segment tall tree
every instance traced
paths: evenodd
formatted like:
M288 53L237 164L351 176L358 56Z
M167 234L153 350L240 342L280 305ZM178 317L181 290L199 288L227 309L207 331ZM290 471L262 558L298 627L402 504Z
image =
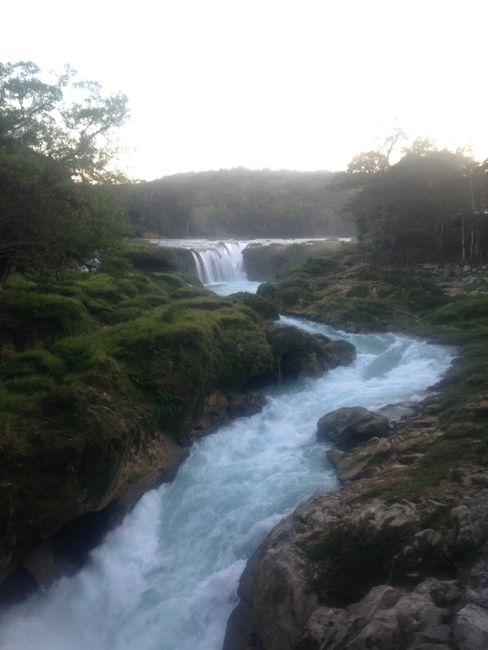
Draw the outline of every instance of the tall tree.
M104 96L99 82L78 80L75 72L67 66L63 73L50 82L45 81L38 66L31 62L0 63L0 142L13 141L18 145L47 155L63 163L69 170L72 177L77 180L100 181L111 177L107 167L115 152L113 137L114 130L122 125L128 117L127 97L122 94Z
M352 175L360 175L364 176L384 172L388 170L390 165L386 155L378 151L369 151L367 152L362 152L354 157L348 165L347 172Z
M0 288L11 272L17 270L39 276L53 274L74 263L79 264L104 251L117 238L120 228L116 221L114 209L103 190L103 181L112 180L114 175L107 167L113 152L112 133L127 117L127 98L122 95L103 97L99 83L76 81L72 70L68 68L50 84L44 80L38 67L30 62L0 63ZM72 101L65 100L68 93Z
M483 205L486 188L484 169L463 151L437 151L430 141L418 140L406 150L402 159L387 171L379 172L364 180L361 188L349 205L349 210L355 221L361 243L372 255L386 257L393 261L425 261L455 259L479 261L487 242L486 221Z

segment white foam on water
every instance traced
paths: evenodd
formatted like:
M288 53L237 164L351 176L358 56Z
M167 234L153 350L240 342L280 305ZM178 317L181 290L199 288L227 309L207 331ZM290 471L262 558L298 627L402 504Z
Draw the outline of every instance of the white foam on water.
M274 244L290 245L294 243L311 244L327 241L332 239L344 242L352 241L350 238L326 238L287 239L219 240L195 239L154 239L148 241L161 247L183 248L191 251L198 277L202 283L220 295L226 295L240 291L255 292L260 283L248 280L245 273L242 252L249 245L268 246Z
M89 564L74 577L62 579L47 593L7 612L0 624L0 648L7 650L208 650L220 650L228 617L235 604L238 580L247 559L271 528L300 502L314 494L327 492L338 485L324 454L324 445L315 442L316 420L337 407L359 405L375 409L390 403L421 398L424 390L439 380L453 360L451 350L408 337L389 334L367 335L342 334L322 325L285 317L284 322L353 342L359 354L355 363L332 370L320 379L302 381L269 390L267 405L260 414L238 420L196 443L173 483L147 493L119 527L110 533L91 557Z

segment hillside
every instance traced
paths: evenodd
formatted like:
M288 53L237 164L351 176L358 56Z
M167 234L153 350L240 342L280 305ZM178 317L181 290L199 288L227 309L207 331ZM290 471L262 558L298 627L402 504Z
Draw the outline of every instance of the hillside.
M181 174L165 177L156 181L128 184L116 189L123 203L126 218L138 236L149 233L162 237L240 237L244 238L269 237L350 236L354 231L352 226L343 219L342 211L346 201L353 195L354 190L342 188L336 182L336 175L330 172L257 171L238 168L238 169Z

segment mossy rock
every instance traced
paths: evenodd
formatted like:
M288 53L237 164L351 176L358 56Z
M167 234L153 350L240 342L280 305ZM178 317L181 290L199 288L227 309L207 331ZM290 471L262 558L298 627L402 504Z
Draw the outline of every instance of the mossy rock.
M0 321L0 337L5 341L11 341L17 347L21 349L48 344L56 339L74 334L87 328L90 323L90 317L85 307L77 300L58 295L46 294L39 294L29 291L17 291L6 289L0 293L0 310L2 314Z
M170 295L171 299L176 300L187 300L193 298L203 298L215 296L215 294L209 290L201 286L187 286L179 288Z
M308 265L312 268L325 269L324 261L318 263L318 267L314 267L316 257L326 255L332 255L332 252L344 246L340 241L333 239L321 241L313 241L287 244L275 243L268 245L251 244L243 250L243 262L249 280L277 280L286 274L289 270L304 264L306 270ZM331 272L335 267L331 257L329 268Z
M251 385L256 385L273 381L279 383L300 378L320 376L326 371L335 367L352 362L356 355L354 345L344 341L331 341L328 337L308 333L291 326L280 323L268 323L265 328L266 337L273 354L273 369L254 379Z
M265 320L276 320L280 317L278 312L272 303L261 295L252 294L247 292L238 292L228 296L229 299L242 303L260 315Z
M148 242L133 242L127 245L123 251L124 256L129 260L133 267L145 273L162 272L181 272L188 273L197 276L194 258L190 250L179 248L160 247Z

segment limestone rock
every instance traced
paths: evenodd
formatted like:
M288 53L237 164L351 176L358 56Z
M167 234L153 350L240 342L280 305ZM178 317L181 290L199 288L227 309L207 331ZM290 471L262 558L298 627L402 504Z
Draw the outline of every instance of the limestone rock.
M193 428L189 435L189 440L193 440L201 437L213 431L219 427L238 417L250 416L260 412L266 403L266 399L264 395L260 393L247 393L239 395L234 394L226 395L220 391L215 391L206 398L204 404L202 414L197 426Z
M469 601L488 610L488 560L483 559L473 567L468 584L466 596Z
M327 450L326 454L329 461L334 467L340 480L356 480L363 477L370 469L376 467L390 455L391 451L391 444L389 440L376 438L369 441L365 446L355 449L351 452L347 453L336 449Z
M340 365L352 362L356 355L354 346L344 341L333 341L324 336L311 334L294 327L278 323L271 323L265 326L266 338L272 350L275 381L279 382L307 377L319 377L326 371ZM271 377L263 376L263 381L269 381Z
M480 650L488 648L488 610L475 604L469 604L460 610L456 617L454 628L454 638L457 644L458 650Z
M384 437L388 435L390 431L390 426L386 417L370 411L362 407L350 407L337 409L320 418L317 424L317 440L330 440L336 443L337 447L343 450L347 450L373 437Z

